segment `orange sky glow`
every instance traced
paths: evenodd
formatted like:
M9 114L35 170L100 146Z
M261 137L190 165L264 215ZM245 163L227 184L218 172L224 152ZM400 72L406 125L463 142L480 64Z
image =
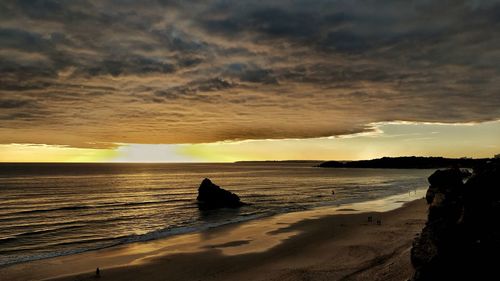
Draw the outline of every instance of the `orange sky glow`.
M428 124L401 122L396 122L381 124L376 124L371 132L366 133L334 137L303 139L260 140L232 141L196 144L118 144L113 148L75 148L64 146L25 144L0 145L0 161L5 162L223 162L246 161L279 160L352 160L369 159L387 156L406 156L411 155L424 156L471 157L475 158L492 157L500 150L500 121L473 124Z

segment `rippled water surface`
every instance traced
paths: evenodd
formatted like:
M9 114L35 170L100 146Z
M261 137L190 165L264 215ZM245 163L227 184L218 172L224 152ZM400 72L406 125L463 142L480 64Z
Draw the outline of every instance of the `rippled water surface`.
M297 163L287 162L268 162L262 163L206 164L0 164L0 265L73 253L125 243L159 238L174 234L214 227L222 224L327 205L339 205L347 203L365 201L409 192L426 187L426 178L433 171L425 170L354 169L315 168L312 162ZM199 183L207 176L217 184L238 194L243 201L251 204L236 210L225 209L213 211L199 211L195 200Z

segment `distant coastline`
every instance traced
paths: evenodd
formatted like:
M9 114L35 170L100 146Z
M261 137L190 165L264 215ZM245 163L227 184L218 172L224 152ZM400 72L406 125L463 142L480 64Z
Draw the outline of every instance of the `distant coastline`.
M324 160L245 160L241 161L236 161L232 163L237 164L251 164L256 163L254 164L263 163L289 163L294 164L294 163L298 164L305 163L321 163L326 161Z
M409 156L405 157L386 157L368 160L348 161L327 161L319 164L317 167L326 168L375 168L398 169L432 169L456 167L461 168L472 168L480 166L492 161L500 161L496 158L482 158L478 159L468 158L455 158L433 157L426 157Z

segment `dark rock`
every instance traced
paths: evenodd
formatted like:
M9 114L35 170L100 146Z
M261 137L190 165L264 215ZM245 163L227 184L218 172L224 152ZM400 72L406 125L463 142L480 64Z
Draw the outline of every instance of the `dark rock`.
M237 208L242 206L246 204L241 202L239 196L231 192L221 188L217 185L211 182L211 179L205 178L200 185L198 191L198 195L197 199L199 208L202 209L230 208Z
M477 167L472 175L467 171L457 169L439 170L429 177L430 185L426 197L429 207L428 220L420 235L415 239L411 252L411 261L415 269L412 281L433 280L487 280L489 275L496 276L499 263L497 257L500 246L500 161L491 161L482 166Z

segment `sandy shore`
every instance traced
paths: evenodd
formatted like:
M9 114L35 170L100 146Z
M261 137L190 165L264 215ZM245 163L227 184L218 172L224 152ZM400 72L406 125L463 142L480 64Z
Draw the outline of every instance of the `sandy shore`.
M413 274L408 255L414 237L421 230L426 218L426 205L420 194L395 197L389 199L332 208L321 208L309 211L278 215L271 217L212 229L198 233L180 235L148 242L134 243L101 250L14 265L0 268L1 280L66 280L70 281L95 280L95 269L100 266L101 272L100 280L293 280L405 280ZM373 217L373 222L368 222L368 216ZM378 211L366 213L366 209ZM403 202L413 200L402 206ZM375 222L380 219L381 226Z

